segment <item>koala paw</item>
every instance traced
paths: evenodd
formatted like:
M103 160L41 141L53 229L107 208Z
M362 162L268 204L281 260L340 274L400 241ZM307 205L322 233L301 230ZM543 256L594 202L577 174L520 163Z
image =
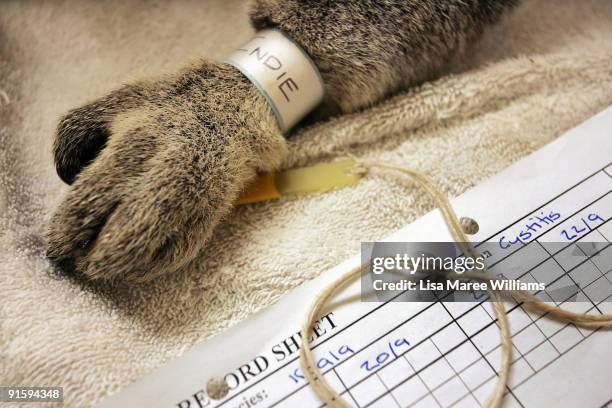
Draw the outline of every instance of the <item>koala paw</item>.
M199 66L188 69L173 78L127 86L83 107L73 110L60 122L54 145L55 163L59 176L72 186L50 220L47 236L47 254L52 260L73 265L76 271L92 279L120 279L130 281L145 281L176 270L190 262L201 250L216 224L230 211L237 196L257 170L271 170L280 165L285 149L285 142L265 101L242 75L230 66L205 62Z

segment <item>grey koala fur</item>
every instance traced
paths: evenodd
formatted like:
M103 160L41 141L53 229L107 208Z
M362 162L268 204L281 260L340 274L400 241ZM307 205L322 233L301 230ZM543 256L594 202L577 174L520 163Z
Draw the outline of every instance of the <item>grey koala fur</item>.
M91 279L121 279L131 281L146 281L185 266L202 250L213 229L230 211L241 190L260 171L272 171L280 166L286 149L286 143L270 107L253 85L231 65L203 60L174 75L155 80L145 80L126 86L69 113L60 121L53 147L57 171L61 178L72 186L49 222L47 237L47 255L58 263L69 264ZM322 118L365 108L398 91L422 82L436 75L464 50L486 25L493 23L519 0L334 1L258 0L251 7L251 20L256 29L279 28L304 48L319 68L326 87L326 97L312 117Z

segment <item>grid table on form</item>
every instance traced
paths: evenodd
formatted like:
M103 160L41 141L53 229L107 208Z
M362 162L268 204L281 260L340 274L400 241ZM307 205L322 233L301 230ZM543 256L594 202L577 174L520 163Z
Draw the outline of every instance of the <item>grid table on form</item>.
M325 372L326 379L350 402L356 407L477 407L484 403L495 383L501 355L499 330L491 305L483 299L478 302L447 302L424 303L421 310L403 319L395 328ZM588 177L488 240L476 246L481 251L489 251L488 266L492 273L527 282L546 282L547 290L536 293L540 298L577 312L612 313L612 225L609 221L612 209L612 165ZM550 319L537 313L526 311L522 305L510 301L506 304L513 340L513 363L505 406L524 406L513 391L596 332ZM539 234L509 250L500 248L499 240L513 230L533 221L533 215L557 210L563 215L553 224L540 226ZM280 406L302 406L306 403L320 404L310 389L304 386L279 402ZM393 340L408 338L410 332L410 347L392 352ZM414 328L423 327L418 321L427 321L428 332L414 333ZM369 371L363 371L363 361L373 361ZM382 349L381 358L370 358Z

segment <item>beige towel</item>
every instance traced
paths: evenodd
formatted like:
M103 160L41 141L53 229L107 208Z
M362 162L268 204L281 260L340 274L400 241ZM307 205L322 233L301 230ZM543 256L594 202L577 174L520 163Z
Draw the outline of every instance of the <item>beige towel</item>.
M170 70L199 55L220 59L251 34L243 2L185 0L172 2L74 0L47 2L3 1L0 8L0 385L64 386L67 407L87 407L148 373L160 365L275 301L279 296L358 251L360 240L378 240L429 210L433 205L417 191L394 179L367 178L356 187L297 199L288 199L239 208L220 227L192 269L140 287L89 286L54 273L42 254L41 234L44 222L66 189L54 172L50 150L54 126L60 114L132 78ZM450 75L399 96L372 109L306 129L293 139L286 167L326 160L348 153L405 164L429 173L451 197L456 195L536 149L612 103L612 3L608 0L527 0L518 10L489 32Z

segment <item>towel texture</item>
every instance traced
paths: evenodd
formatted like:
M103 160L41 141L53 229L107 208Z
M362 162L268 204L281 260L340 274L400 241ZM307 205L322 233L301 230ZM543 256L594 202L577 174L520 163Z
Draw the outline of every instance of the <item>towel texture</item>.
M0 2L0 337L0 385L63 386L68 407L87 407L134 381L200 342L274 302L279 296L358 251L360 242L379 239L431 209L433 203L417 191L394 179L368 177L356 187L322 194L239 207L217 228L205 250L190 267L142 286L91 284L57 273L43 256L42 237L45 224L66 188L56 175L51 156L52 135L60 115L131 79L175 69L199 55L220 59L251 35L244 2L180 0L175 2L115 1L101 2L72 0L51 2ZM612 2L605 0L526 0L518 9L485 34L482 40L446 75L367 110L303 129L291 139L285 168L329 160L348 154L397 162L428 172L450 196L455 196L550 141L612 103Z

